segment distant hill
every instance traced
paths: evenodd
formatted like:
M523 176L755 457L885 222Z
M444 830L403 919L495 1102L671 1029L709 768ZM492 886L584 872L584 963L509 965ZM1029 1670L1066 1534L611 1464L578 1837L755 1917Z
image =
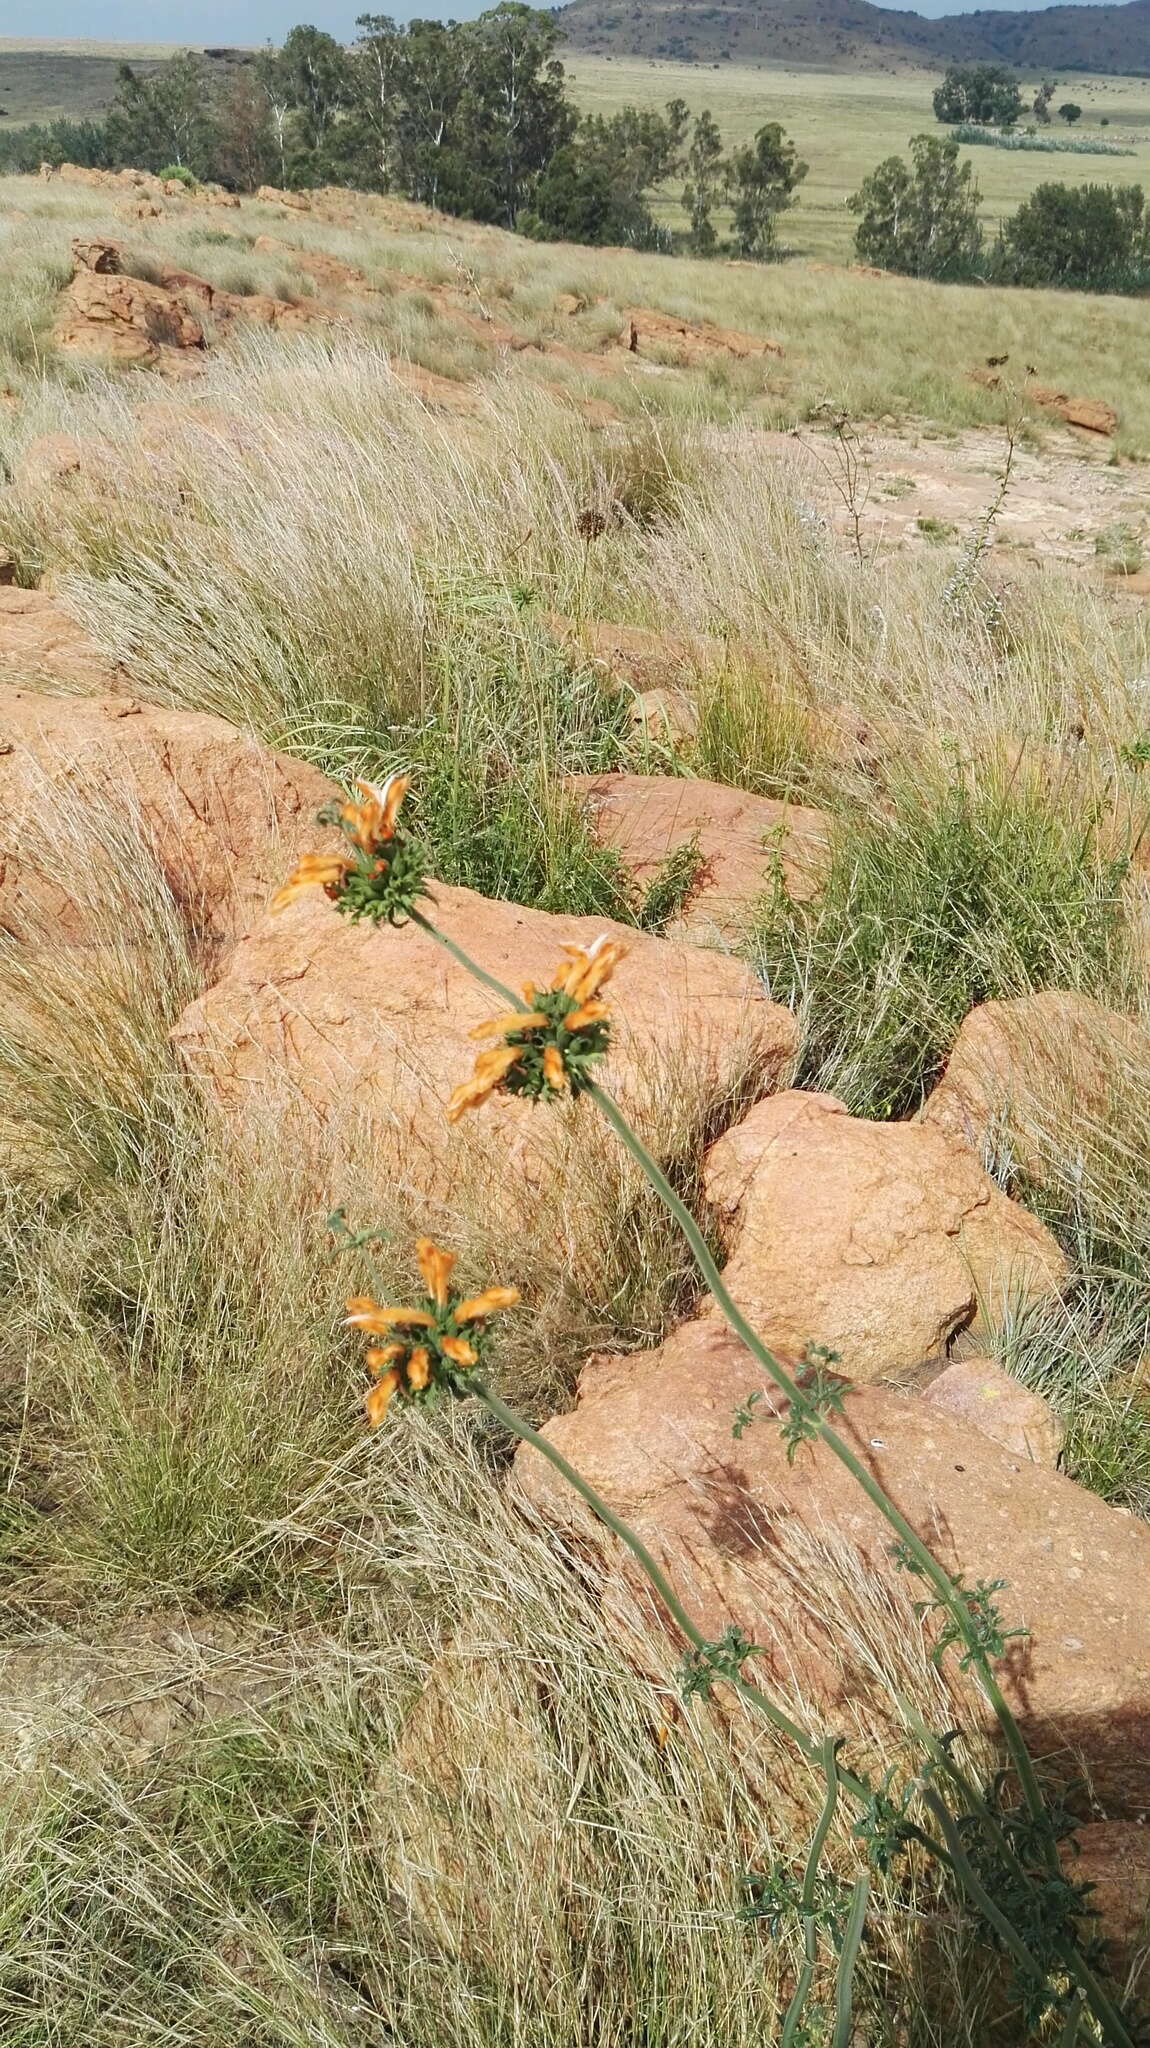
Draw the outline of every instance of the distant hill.
M685 0L575 0L556 11L572 46L592 52L710 63L725 61L791 63L845 68L859 65L942 66L951 61L1000 61L1030 71L1150 73L1150 0L1130 0L1124 5L1063 5L1030 12L987 10L929 20L917 14L873 6L864 0Z

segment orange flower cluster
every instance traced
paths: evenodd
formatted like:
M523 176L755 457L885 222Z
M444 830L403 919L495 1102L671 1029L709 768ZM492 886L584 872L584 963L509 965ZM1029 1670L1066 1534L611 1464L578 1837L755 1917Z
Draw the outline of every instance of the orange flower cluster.
M381 787L362 780L356 782L360 801L348 800L338 810L338 820L353 851L331 855L309 854L302 857L290 877L273 898L270 908L276 913L316 885L335 901L342 896L353 871L358 869L368 876L382 876L389 865L381 850L395 837L399 811L410 784L410 777L394 773Z
M523 988L524 1009L487 1020L471 1032L472 1038L498 1037L504 1042L479 1054L471 1077L454 1090L446 1110L451 1123L501 1089L539 1099L569 1091L576 1095L588 1083L590 1066L607 1051L609 1009L597 996L628 949L605 935L588 947L567 943L562 949L565 957L546 991L529 984Z
M471 1297L453 1298L449 1282L457 1258L425 1237L416 1241L417 1262L428 1294L425 1306L380 1305L372 1297L355 1297L347 1303L346 1323L370 1336L387 1338L388 1342L368 1348L364 1360L375 1382L366 1397L366 1411L373 1428L383 1423L392 1399L400 1393L419 1397L443 1383L460 1392L459 1374L478 1364L487 1318L518 1303L519 1294L516 1288L495 1286Z

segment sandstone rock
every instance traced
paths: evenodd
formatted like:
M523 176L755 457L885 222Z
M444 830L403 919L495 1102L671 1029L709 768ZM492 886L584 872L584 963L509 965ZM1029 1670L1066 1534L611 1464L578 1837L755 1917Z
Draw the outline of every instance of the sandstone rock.
M1062 1142L1112 1119L1124 1087L1150 1066L1150 1035L1132 1019L1110 1010L1075 992L1047 991L977 1007L963 1020L943 1076L919 1113L919 1121L950 1133L984 1156L1004 1153L1018 1169L1037 1182L1049 1179L1052 1157Z
M85 445L74 436L62 433L53 433L35 437L27 444L15 463L13 479L18 488L38 490L62 484L79 475L84 467Z
M1052 411L1066 423L1087 431L1109 437L1117 430L1118 415L1114 407L1103 401L1072 396L1048 386L1027 384L1026 395L1045 409Z
M668 934L704 943L736 943L745 936L754 906L778 875L788 896L805 901L817 892L826 849L826 821L822 813L751 795L714 782L674 777L611 774L571 777L569 786L586 804L591 827L600 843L615 849L640 888L648 886L672 851L695 840L704 865Z
M717 326L709 322L690 322L653 309L633 308L625 313L621 341L631 354L645 354L655 351L671 358L678 367L694 368L724 355L742 360L757 357L783 355L782 346L774 341Z
M366 280L362 271L322 251L306 249L267 235L256 236L254 244L255 251L276 255L302 273L312 278L325 288L339 291L364 289Z
M421 366L398 359L392 359L390 367L395 379L431 409L456 414L472 414L477 410L478 398L473 388L459 381L428 370Z
M299 332L318 324L330 324L331 316L312 301L285 301L268 294L238 294L215 292L213 299L213 313L224 320L239 319L286 332Z
M1049 1467L1056 1466L1066 1432L1048 1400L1026 1387L990 1359L970 1357L954 1361L924 1389L924 1400L959 1422L969 1423L1013 1455Z
M15 556L10 549L5 546L0 546L0 585L12 586L16 580L18 564Z
M1135 1821L1107 1820L1085 1824L1076 1830L1074 1840L1061 1846L1063 1869L1074 1882L1092 1885L1087 1906L1098 1915L1097 1931L1107 1946L1110 1968L1121 1975L1145 1959L1150 1947L1150 1828Z
M396 929L352 925L318 894L259 924L235 952L223 980L182 1017L174 1035L186 1059L242 1128L247 1103L264 1122L274 1113L318 1145L354 1122L369 1133L370 1174L417 1190L427 1202L451 1203L458 1188L484 1182L491 1213L519 1223L545 1199L570 1243L581 1230L578 1200L564 1197L563 1144L585 1154L600 1126L589 1104L542 1110L520 1099L498 1096L458 1127L446 1125L444 1109L452 1090L470 1071L475 1052L467 1032L499 1009L498 1001L413 923ZM609 987L616 1034L603 1076L640 1128L655 1139L688 1103L714 1100L749 1070L766 1086L776 1082L793 1053L797 1029L791 1014L766 1000L757 979L738 962L609 925L630 949ZM566 940L588 943L605 927L597 920L559 917L434 884L435 921L510 989L552 976Z
M122 248L119 243L104 237L79 237L72 240L71 249L74 262L78 269L87 269L104 274L117 273L121 268Z
M220 190L211 192L208 196L210 204L217 207L236 209L240 207L240 199L237 194Z
M632 721L644 737L653 743L669 747L675 753L687 752L698 736L700 720L697 704L686 692L678 689L655 688L641 691L636 695L632 707Z
M617 625L599 621L573 620L558 614L548 614L544 622L557 641L574 655L600 667L612 680L637 692L681 688L683 681L722 664L725 650L722 643L706 635L687 639L647 628Z
M890 1529L844 1467L822 1446L801 1446L792 1465L777 1426L778 1398L727 1327L709 1318L680 1328L656 1353L616 1359L586 1376L578 1408L547 1424L545 1434L650 1547L705 1636L714 1640L733 1622L766 1651L765 1663L785 1701L818 1702L830 1730L848 1729L864 1709L871 1720L898 1717L883 1673L924 1627L908 1610L919 1589L892 1564ZM983 1441L972 1452L971 1431L913 1397L872 1386L847 1390L839 1431L950 1572L1008 1583L997 1597L1005 1624L1030 1630L999 1666L999 1678L1033 1751L1073 1779L1084 1761L1098 1797L1117 1815L1150 1806L1150 1642L1143 1591L1150 1573L1150 1527L1053 1472ZM632 1563L538 1452L524 1448L515 1459L515 1483L536 1509L602 1557L606 1612L633 1636L637 1617L659 1622L658 1611ZM948 1666L965 1717L989 1718L980 1694ZM752 1391L766 1388L753 1423L735 1442L731 1422ZM859 1629L874 1640L875 1659L859 1657Z
M118 667L98 650L80 624L68 614L48 591L0 586L0 686L18 682L33 686L39 683L85 692L115 690L122 678Z
M843 1374L867 1382L905 1371L940 1353L959 1328L998 1317L1009 1305L1054 1297L1067 1270L1055 1240L1038 1221L1000 1192L966 1147L930 1126L874 1123L851 1117L835 1097L792 1090L758 1104L711 1148L705 1165L705 1190L723 1218L731 1253L723 1277L735 1299L769 1344L800 1354L809 1341L839 1353Z
M80 268L68 288L55 333L56 344L67 353L102 356L113 361L146 367L158 364L164 351L204 348L203 327L178 295L140 279Z
M219 946L244 930L283 871L314 841L314 811L333 794L333 786L311 766L275 754L222 720L202 714L140 705L129 698L52 697L0 686L0 738L6 750L0 760L0 923L23 934L49 928L55 936L74 938L84 933L87 913L63 879L40 871L40 859L51 865L47 835L36 821L53 795L74 790L139 816L175 892L206 946Z
M267 203L280 205L295 211L311 211L311 199L305 194L264 185L258 188L255 196L257 200Z

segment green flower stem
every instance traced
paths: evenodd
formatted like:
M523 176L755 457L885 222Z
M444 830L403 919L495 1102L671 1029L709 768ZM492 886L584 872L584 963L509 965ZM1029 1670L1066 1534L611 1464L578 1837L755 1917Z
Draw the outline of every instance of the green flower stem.
M512 1011L517 1012L522 1008L522 996L512 991L482 968L452 939L416 909L411 909L410 920L421 928L452 956L467 972L494 992Z
M545 1435L535 1429L476 1376L468 1374L467 1388L505 1429L537 1450L586 1503L599 1520L629 1549L684 1637L701 1653L710 1646L680 1601L664 1572L631 1527L609 1507L597 1491ZM755 1684L737 1676L725 1679L745 1701L792 1741L807 1761L821 1765L829 1786L804 1877L804 1906L813 1896L814 1873L833 1818L838 1789L845 1789L860 1806L870 1805L873 1788L853 1773L837 1767L837 1742L831 1737L818 1744ZM1036 1977L1042 1978L1042 1968L972 1874L970 1884L965 1877L966 1864L917 1824L910 1832L939 1864L950 1869L991 1923L1002 1929L1005 1943ZM813 1969L815 1959L811 1954L815 1922L804 1914L804 1940L808 1965ZM1114 2048L1135 2048L1118 2021ZM1083 1983L1089 1999L1090 1989L1083 1972Z
M683 1232L701 1274L732 1331L799 1412L809 1416L820 1438L851 1474L909 1551L959 1628L1007 1744L1031 1818L1045 1842L1050 1870L1058 1872L1057 1850L1047 1824L1047 1810L1025 1741L949 1576L864 1465L814 1407L750 1325L729 1294L696 1221L607 1091L592 1082L585 1088ZM641 1541L551 1443L503 1404L482 1382L471 1384L497 1420L543 1455L634 1556L680 1630L698 1652L710 1647L683 1607L665 1575ZM916 1826L914 1836L951 1870L1013 1953L1041 1978L1042 1969L977 1879L964 1855L960 1860ZM1060 1936L1057 1948L1114 2048L1134 2048L1121 2017L1075 1946ZM820 1747L755 1685L737 1676L730 1681L741 1696L790 1738L807 1761L820 1761ZM458 944L415 909L410 917L467 971L515 1010L521 998L482 968ZM863 1805L869 1804L873 1789L852 1774L841 1771L838 1781ZM1002 1837L994 1817L985 1808L980 1815Z
M865 1870L856 1878L840 1951L836 1983L836 2021L831 2048L849 2048L852 2035L853 1979L864 1930L869 1893L869 1879Z
M728 1292L697 1223L626 1120L612 1097L595 1082L586 1088L685 1234L703 1276L730 1327L788 1398L812 1415L822 1441L849 1471L908 1548L958 1622L1008 1746L1030 1814L1044 1842L1051 1871L1060 1874L1056 1846L1050 1834L1046 1805L1024 1739L948 1576L869 1471L831 1427L807 1404L801 1390L746 1320ZM1067 1969L1077 1980L1115 2048L1134 2048L1120 2015L1074 1945L1060 1939L1058 1947ZM1011 1926L972 1875L954 1857L952 1864L970 1893L993 1924L1009 1930L1014 1951L1028 1955Z
M822 1855L837 1804L839 1785L836 1739L828 1738L822 1748L822 1761L827 1787L825 1800L810 1846L805 1866L801 1904L804 1951L804 1961L784 2021L779 2048L792 2048L815 1976L818 1952L817 1884Z
M482 1381L469 1373L467 1387L508 1431L533 1447L554 1467L601 1521L631 1552L682 1634L699 1653L711 1647L682 1604L661 1567L629 1525L612 1510L593 1487L545 1435L535 1430ZM756 1685L737 1676L728 1680L745 1700L788 1737L809 1762L821 1763L824 1747L815 1741ZM844 1773L840 1779L865 1800L870 1796L866 1786Z
M843 1464L909 1550L960 1629L1006 1741L1032 1818L1042 1824L1047 1811L1025 1742L948 1574L860 1459L806 1399L800 1387L758 1335L731 1297L696 1221L609 1094L594 1082L586 1090L638 1164L686 1237L702 1276L729 1326L776 1385L800 1411L809 1415L827 1449Z

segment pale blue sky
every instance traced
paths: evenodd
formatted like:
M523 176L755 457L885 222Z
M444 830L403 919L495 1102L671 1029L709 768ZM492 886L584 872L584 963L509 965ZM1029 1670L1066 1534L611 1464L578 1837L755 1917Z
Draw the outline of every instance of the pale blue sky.
M356 15L372 6L372 0L291 0L31 0L0 0L0 37L89 38L104 41L255 44L278 39L297 21L306 20L344 39L351 38ZM392 12L400 19L412 15L471 18L490 0L422 0L422 5L405 0L389 9L385 0L374 0L373 11ZM919 0L918 11L931 16L967 10L956 0ZM1049 0L1012 0L1015 7L1034 7L1049 4ZM886 0L886 4L898 6L901 0Z

